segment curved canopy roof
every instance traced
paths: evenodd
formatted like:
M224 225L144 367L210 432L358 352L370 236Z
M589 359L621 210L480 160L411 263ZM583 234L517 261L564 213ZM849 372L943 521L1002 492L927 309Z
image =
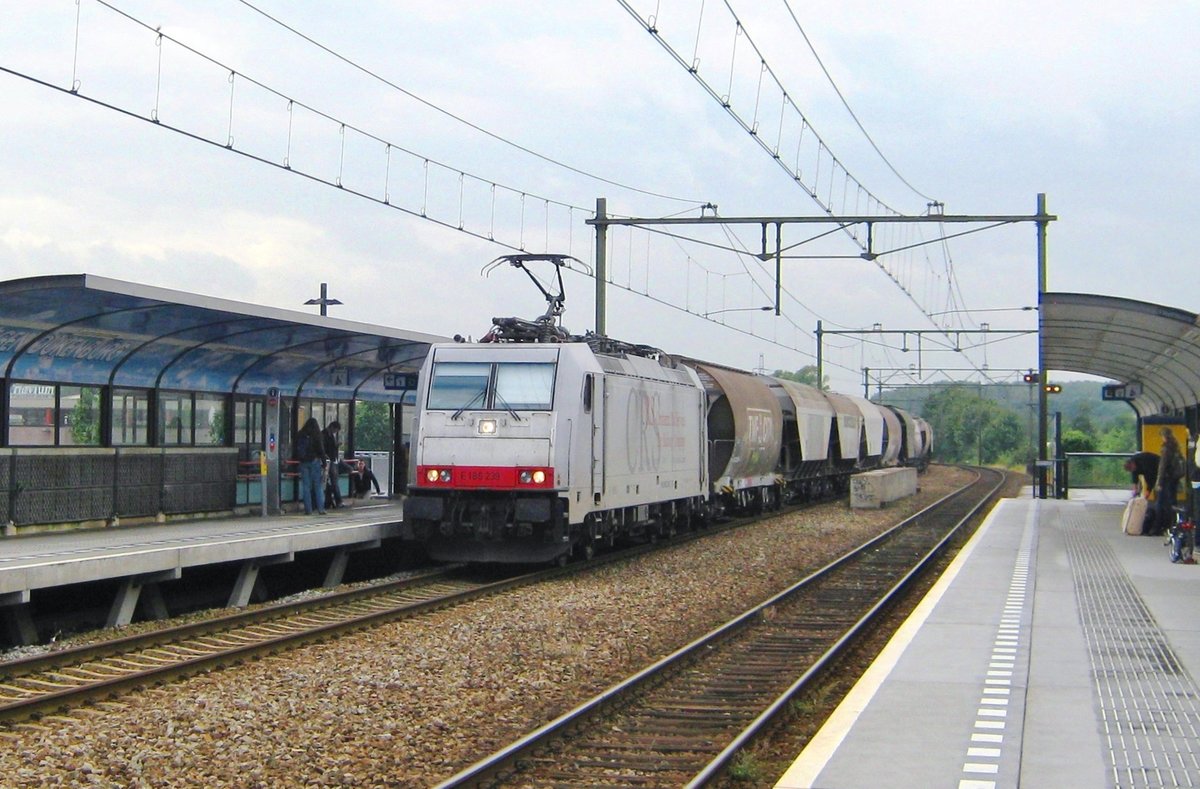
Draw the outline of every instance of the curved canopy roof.
M384 373L417 372L431 344L446 338L201 296L83 274L37 277L0 282L0 364L7 380L263 395L274 386L285 396L398 401L403 393L384 388Z
M1113 297L1073 293L1043 293L1040 304L1040 349L1043 368L1086 373L1110 378L1129 386L1134 394L1130 402L1141 417L1181 410L1200 403L1200 317L1189 312L1159 305Z

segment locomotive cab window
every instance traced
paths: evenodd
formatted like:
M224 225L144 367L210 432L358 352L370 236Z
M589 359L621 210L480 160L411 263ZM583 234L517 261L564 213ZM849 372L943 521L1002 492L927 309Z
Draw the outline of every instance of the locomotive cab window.
M501 363L497 364L494 407L518 410L549 410L552 406L554 383L555 363Z
M445 362L434 365L427 406L431 409L444 409L449 410L475 407L482 408L486 406L485 399L491 372L491 365L487 363L473 363Z
M438 362L433 367L427 408L437 410L549 410L552 406L554 389L555 363L504 363Z

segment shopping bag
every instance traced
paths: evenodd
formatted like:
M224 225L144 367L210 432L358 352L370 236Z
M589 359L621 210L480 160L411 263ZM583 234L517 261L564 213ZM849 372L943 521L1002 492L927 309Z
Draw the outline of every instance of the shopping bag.
M1128 502L1124 511L1121 524L1123 533L1135 536L1142 534L1148 503L1147 499L1142 496L1136 496Z

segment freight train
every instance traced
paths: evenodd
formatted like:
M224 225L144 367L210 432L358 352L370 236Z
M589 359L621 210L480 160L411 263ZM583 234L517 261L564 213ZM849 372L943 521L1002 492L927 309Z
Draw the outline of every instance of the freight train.
M542 289L553 306L539 319L497 318L482 341L434 344L420 372L410 454L409 494L404 507L405 535L424 544L431 558L444 561L511 563L563 562L621 541L664 537L734 513L769 511L788 503L845 493L852 473L899 464L926 466L933 443L928 423L900 409L841 394L594 335L572 336L558 325L562 300ZM515 266L545 256L504 257Z

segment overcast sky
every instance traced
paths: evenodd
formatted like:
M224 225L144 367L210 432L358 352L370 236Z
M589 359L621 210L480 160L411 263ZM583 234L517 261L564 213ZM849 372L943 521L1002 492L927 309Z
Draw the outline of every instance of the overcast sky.
M599 196L623 217L699 216L698 203L712 202L723 217L822 215L822 208L616 0L609 2L236 2L9 0L0 29L0 66L61 88L0 72L0 277L87 273L299 311L327 281L336 317L445 335L482 336L493 316L541 314L545 301L517 270L483 270L512 247L566 253L594 264L594 234L585 221ZM782 0L729 1L745 25L740 36L725 4L695 0L628 0L730 108L757 124L758 137L838 214L879 213L878 201L902 214L921 215L933 199L949 214L1032 215L1038 192L1047 194L1049 288L1122 296L1200 312L1200 279L1194 271L1197 99L1199 4L1180 2L807 3L790 0L791 9L850 107L887 161L873 149L825 77ZM942 324L1016 331L1035 328L1036 276L1035 226L1026 224L983 231L867 261L857 257L865 238L838 233L794 248L784 265L782 317L754 309L774 302L773 268L718 247L762 248L760 229L669 228L708 244L623 227L610 230L609 335L743 368L795 369L814 362L816 321L829 330L931 330ZM987 367L997 381L1037 363L1033 337L1000 336L964 355L935 351L955 338L924 337L921 357L898 335L879 335L891 349L846 334L826 337L827 373L836 389L861 393L863 371L917 367L927 381L937 368ZM580 332L594 327L594 281L578 271L567 275L567 328ZM939 227L877 230L877 251L937 238ZM795 145L796 117L761 73L753 42L808 124ZM783 243L792 246L830 227L787 226ZM809 154L815 132L824 143L817 162ZM923 316L965 306L980 312ZM947 298L950 269L958 290Z

